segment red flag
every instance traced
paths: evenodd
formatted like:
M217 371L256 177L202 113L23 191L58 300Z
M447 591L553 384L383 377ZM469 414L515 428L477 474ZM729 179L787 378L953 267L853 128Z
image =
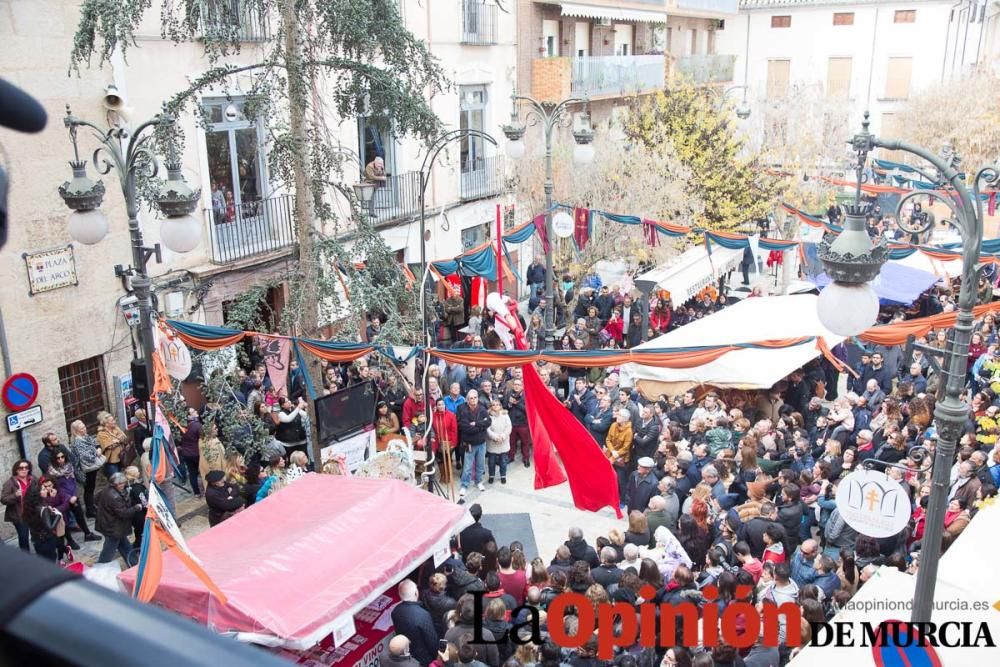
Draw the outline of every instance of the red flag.
M534 449L536 472L535 489L551 486L568 479L575 506L581 510L597 511L606 506L612 507L621 519L617 476L611 465L590 433L548 389L542 381L534 365L522 365L525 393L525 406ZM553 446L566 471L565 475L553 455Z
M546 223L545 225L546 216L544 214L535 216L534 221L535 229L541 242L544 254L549 252L549 242L547 236Z
M575 210L574 221L575 219L574 234L574 240L579 250L583 251L589 239L590 217L590 210L586 208L578 207Z

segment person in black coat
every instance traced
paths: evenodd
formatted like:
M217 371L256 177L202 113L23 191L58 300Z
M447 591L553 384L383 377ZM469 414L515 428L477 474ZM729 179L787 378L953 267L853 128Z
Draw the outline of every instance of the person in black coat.
M783 527L777 520L778 515L777 508L769 500L761 504L760 515L749 520L743 524L739 538L747 543L753 556L758 559L762 558L766 545L763 539L764 533L768 526L775 525L783 531Z
M651 404L641 408L640 417L634 433L632 455L634 461L644 457L653 457L657 450L661 428L661 421L655 417Z
M410 655L423 666L427 667L437 656L438 633L431 614L417 601L418 591L416 584L411 579L405 579L398 585L398 592L401 602L392 609L391 616L393 626L397 633L404 635L410 640Z
M448 595L446 591L448 580L445 574L436 573L430 577L429 586L423 593L421 597L423 606L430 614L439 638L443 638L448 628L445 616L456 607L457 601Z
M583 560L587 562L591 568L595 568L599 566L600 562L595 549L588 544L584 539L582 530L578 527L571 527L568 532L568 539L565 543L569 550L573 561Z
M602 549L600 554L601 562L600 566L591 570L591 576L594 581L610 591L612 586L617 586L625 571L617 566L618 557L617 552L612 546L607 546Z
M625 493L625 499L628 512L636 511L643 512L647 509L649 500L658 493L658 481L653 472L655 465L654 460L647 456L639 458L637 470L631 473Z
M791 483L782 486L782 502L778 509L778 522L784 527L787 538L787 545L791 552L795 550L799 544L800 528L805 507L800 498L800 486Z
M225 473L219 470L212 470L206 474L205 500L209 510L208 517L210 527L222 522L244 507L245 501L239 486L231 483L227 484L225 480Z
M469 554L474 553L484 554L487 543L496 541L492 532L481 524L482 507L477 503L470 506L469 510L470 514L474 520L474 523L463 530L459 535L459 543L462 554L467 558Z
M485 460L487 431L492 422L486 406L479 401L479 393L474 390L468 392L465 403L458 407L456 414L460 442L465 451L463 462L460 493L460 499L464 499L468 487L472 482L474 465L478 485L481 490L485 490L483 479L485 475Z

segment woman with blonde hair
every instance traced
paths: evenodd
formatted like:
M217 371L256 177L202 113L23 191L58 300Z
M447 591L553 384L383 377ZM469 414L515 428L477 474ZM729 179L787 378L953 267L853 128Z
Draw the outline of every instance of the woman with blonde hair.
M103 468L105 474L108 478L115 473L121 471L121 457L129 438L118 426L113 415L105 411L100 411L97 415L98 425L96 440L102 454L106 458Z
M628 520L629 526L625 536L626 543L633 544L640 547L646 546L651 542L650 534L646 517L644 513L638 510L633 510L629 513Z
M501 485L508 483L506 478L508 459L508 454L510 450L510 437L512 430L512 423L499 398L494 398L491 402L489 408L489 414L491 418L491 423L487 430L488 484L494 484L496 468L499 464Z
M93 436L88 435L86 425L80 420L75 420L70 425L70 434L71 438L69 448L78 463L77 470L77 481L82 483L84 503L86 510L85 514L89 518L96 518L96 509L94 494L96 486L97 472L101 469L104 457L96 440Z
M285 483L289 484L303 477L309 472L308 468L309 464L308 458L305 452L299 451L294 451L289 456L289 464L285 471Z

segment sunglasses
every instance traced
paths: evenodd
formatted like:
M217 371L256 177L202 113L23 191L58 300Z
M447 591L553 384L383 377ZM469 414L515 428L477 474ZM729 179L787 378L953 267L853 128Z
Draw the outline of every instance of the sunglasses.
M30 466L26 465L21 465L16 467L19 470L30 470Z
M65 460L65 456L61 455L54 456L55 460Z

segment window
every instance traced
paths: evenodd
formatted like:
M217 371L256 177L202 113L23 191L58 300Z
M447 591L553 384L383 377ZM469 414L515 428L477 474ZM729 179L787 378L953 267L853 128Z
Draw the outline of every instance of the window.
M542 24L543 43L542 48L544 57L555 57L559 55L559 44L560 22L555 20L543 20Z
M782 98L787 96L790 70L790 60L786 59L780 60L769 60L767 72L767 98Z
M485 131L484 117L487 101L487 90L485 85L459 86L461 100L460 119L460 129ZM481 171L485 168L484 162L483 141L480 137L467 137L461 138L461 173L467 173Z
M912 72L912 58L908 57L891 57L888 59L886 79L885 99L896 100L903 100L908 99Z
M666 35L665 52L672 53L673 51L673 27L666 27Z
M775 16L771 16L771 28L789 28L791 25L791 15L777 15Z
M894 23L915 23L916 10L896 10L894 13Z
M245 100L239 98L204 100L203 106L208 118L206 141L209 174L211 183L214 219L215 224L232 222L238 217L252 217L260 207L260 201L265 195L265 152L262 139L263 133L259 120L247 116Z
M852 65L852 58L848 57L831 57L828 61L828 67L826 91L828 97L845 98L850 97L850 89Z
M716 53L716 31L709 31L707 34L707 54L712 55Z
M103 356L96 356L58 368L58 374L66 427L68 432L69 424L78 419L84 422L91 433L97 425L97 412L108 409L107 394L103 361Z
M469 250L485 242L489 237L490 223L483 223L460 231L460 233L463 250Z
M849 26L854 24L854 12L835 12L833 15L833 26Z

